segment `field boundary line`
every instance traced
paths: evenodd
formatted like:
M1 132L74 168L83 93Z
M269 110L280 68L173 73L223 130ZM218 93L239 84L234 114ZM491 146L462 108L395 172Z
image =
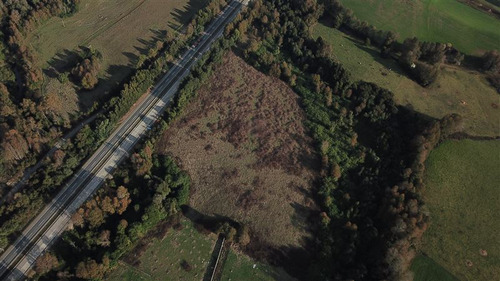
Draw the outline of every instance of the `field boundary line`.
M110 28L114 26L126 17L127 17L135 11L144 4L147 0L141 0L141 2L137 4L134 8L130 10L125 14L120 17L116 20L115 21L103 26L103 27L99 29L84 40L82 41L81 45L86 45L88 44L94 39L100 35L104 32L110 29Z

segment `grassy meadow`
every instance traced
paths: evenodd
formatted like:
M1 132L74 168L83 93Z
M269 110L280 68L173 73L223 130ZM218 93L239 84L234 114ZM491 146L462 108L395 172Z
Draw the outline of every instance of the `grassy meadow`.
M113 270L106 280L113 281L123 281L127 280L131 281L142 280L202 280L212 253L213 247L217 238L216 234L207 236L198 232L189 220L182 221L183 228L179 230L170 229L163 239L155 239L146 249L139 259L139 265L130 265L123 261L119 263L114 271ZM184 270L181 265L182 261L187 261L193 268L189 271Z
M396 31L400 36L400 40L410 37L416 36L421 40L447 43L451 43L458 49L465 53L474 54L485 50L498 49L500 40L500 21L492 16L455 0L340 0L344 5L353 10L355 17L374 25L379 29Z
M170 229L163 239L155 238L146 248L139 258L137 264L130 264L126 262L127 258L120 262L112 272L107 276L106 281L135 281L172 280L199 281L203 280L217 238L216 234L203 234L197 231L191 221L184 219L181 220L182 230ZM236 280L241 281L252 281L256 280L269 281L273 280L282 281L294 281L294 279L281 269L263 263L257 262L245 255L231 249L225 262L220 281ZM181 267L182 261L187 261L193 269L187 271Z
M412 264L411 269L414 274L414 281L460 281L445 269L430 258L424 255L419 255L414 259Z
M392 59L383 59L375 48L371 48L335 29L320 23L313 29L316 37L321 36L332 45L334 58L350 71L354 79L372 82L393 92L396 100L399 104L412 107L417 111L435 118L440 118L449 113L458 113L465 118L465 131L470 134L477 135L495 136L500 135L500 110L498 106L500 102L500 97L481 73L465 70L457 67L445 66L440 73L437 81L429 87L425 88L408 78L403 72L396 61Z
M427 169L425 178L426 186L424 198L431 217L431 223L423 238L422 245L422 252L460 280L496 280L500 274L500 237L498 233L500 226L498 215L500 211L500 141L493 141L454 140L445 142L431 152L426 164ZM416 270L426 263L430 263L417 258L413 269L424 274L425 270ZM415 280L446 280L438 277L431 279L420 278L418 273ZM432 263L429 270L438 272ZM487 255L481 254L480 250L485 250Z
M96 90L85 93L86 98L90 97L89 104L96 97L110 90L112 86L117 84L131 72L140 54L147 54L149 49L159 37L163 36L165 30L177 29L189 20L208 0L171 0L167 1L149 0L118 0L114 1L100 0L82 0L76 13L68 18L54 17L47 21L29 35L26 39L37 52L40 67L59 66L67 61L78 48L78 46L92 47L100 51L104 57L101 65L102 79Z

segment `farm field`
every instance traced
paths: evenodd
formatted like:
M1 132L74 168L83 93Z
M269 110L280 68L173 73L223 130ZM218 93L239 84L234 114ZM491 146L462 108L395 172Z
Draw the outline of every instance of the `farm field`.
M95 98L110 90L131 72L140 54L147 54L148 50L166 30L173 30L190 20L193 15L205 4L206 0L174 0L168 1L146 0L122 0L114 1L92 0L81 0L78 12L67 18L54 17L46 22L29 35L27 39L37 52L40 66L46 68L52 65L58 67L62 63L66 63L78 46L90 46L101 52L103 56L101 67L102 78L99 86L94 91L84 93L90 105Z
M312 183L316 175L313 168L318 162L313 152L312 141L308 136L302 122L305 116L298 104L298 96L282 81L266 76L248 65L233 53L228 53L223 60L222 64L214 70L214 74L198 92L198 97L192 101L184 111L183 115L164 133L163 138L157 148L157 152L171 155L183 169L188 172L191 178L190 208L207 216L225 217L247 225L251 231L252 239L246 250L264 258L275 249L285 252L289 249L302 249L305 240L310 237L307 221L310 214L316 208L310 194Z
M460 51L471 54L476 54L482 51L498 48L500 40L500 21L492 16L455 0L419 0L415 1L395 0L340 0L344 5L353 10L356 17L373 25L382 30L391 30L398 33L401 41L406 38L415 36L424 41L451 43Z
M435 118L440 118L449 113L458 113L464 117L465 132L474 135L496 136L500 135L500 108L499 110L500 98L495 89L491 87L483 75L477 72L467 71L457 67L446 66L441 72L436 82L428 88L422 87L412 80L406 77L396 61L389 59L381 58L378 51L365 45L340 31L319 23L314 30L315 37L321 36L333 46L333 57L352 73L353 79L372 82L393 92L396 100L399 104L411 107L417 111Z
M166 275L171 280L202 280L204 275L217 237L215 234L207 236L202 234L197 231L189 220L184 220L180 223L184 226L180 230L170 229L163 239L156 239L149 245L138 259L137 264L132 265L123 261L118 264L116 269L108 276L107 280L112 281L121 281L128 280L132 281L141 280L165 280ZM193 268L188 271L183 269L181 263L185 261Z
M445 142L432 151L427 161L426 168L424 200L429 210L431 218L431 223L423 238L422 245L422 252L440 265L460 280L495 280L500 274L500 237L498 231L500 223L496 216L500 211L500 191L498 183L500 182L500 141L451 140Z

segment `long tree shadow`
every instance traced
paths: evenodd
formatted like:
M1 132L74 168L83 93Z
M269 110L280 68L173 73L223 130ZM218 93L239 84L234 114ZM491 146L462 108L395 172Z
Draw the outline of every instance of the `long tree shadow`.
M172 18L173 16L173 21L169 22L168 26L175 30L179 28L184 24L190 21L199 10L205 6L208 2L208 0L189 0L187 4L182 8L176 8L171 12Z
M80 108L85 109L90 107L95 102L102 102L112 97L113 96L118 95L124 83L128 82L130 77L134 72L134 68L130 65L110 65L104 72L104 73L99 79L99 81L95 88L91 90L83 90L79 91L79 100Z
M153 33L153 36L148 39L140 38L136 39L139 44L133 47L138 53L130 52L123 52L122 54L126 56L129 61L128 65L135 67L139 58L139 55L148 55L150 50L156 47L157 42L163 42L166 38L167 30L149 29L149 31Z
M49 68L43 70L44 74L51 78L55 78L61 73L69 71L79 62L81 49L71 50L66 49L61 52L56 54L49 62Z
M391 71L397 74L407 76L407 73L403 71L397 62L392 58L383 58L378 50L375 49L364 44L348 35L346 35L345 38L353 43L356 47L370 55L374 60L382 65Z
M183 215L199 226L201 226L207 230L214 232L216 231L218 226L223 223L229 223L233 227L238 227L239 223L229 217L216 214L212 216L206 215L191 207L192 206L184 205L181 208Z

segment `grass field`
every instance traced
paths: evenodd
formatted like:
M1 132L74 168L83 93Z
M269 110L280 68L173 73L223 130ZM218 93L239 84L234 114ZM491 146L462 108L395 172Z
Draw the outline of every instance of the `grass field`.
M462 52L474 54L485 50L498 49L500 40L500 21L487 14L455 0L340 0L344 5L353 10L355 16L362 20L374 25L380 30L392 30L400 35L400 40L410 37L417 36L420 40L446 43L450 42Z
M124 261L120 261L116 268L109 275L105 280L112 281L134 281L143 280L147 281L160 280L172 280L201 281L206 273L208 262L211 256L214 245L218 236L212 233L207 235L199 232L195 229L193 223L183 218L181 221L183 228L179 230L170 229L163 239L154 239L145 249L138 259L138 264L130 264ZM257 262L242 254L238 253L231 249L224 265L221 281L228 281L232 280L245 281L252 281L256 280L269 281L273 280L282 281L292 281L296 280L287 275L282 269L273 267L266 264ZM184 270L181 265L182 261L187 261L193 268L189 271Z
M474 135L480 135L495 136L500 135L500 111L498 107L500 103L500 95L491 87L482 74L475 72L466 71L460 68L446 67L442 70L436 82L428 88L424 88L405 76L397 62L391 59L383 59L375 49L366 46L337 30L318 23L314 30L314 36L321 36L333 46L333 57L351 72L354 80L363 80L375 83L393 92L398 103L402 105L409 105L419 112L436 118L440 118L449 113L460 113L465 119L465 131Z
M424 235L422 243L422 251L433 260L459 279L464 280L497 280L500 275L500 237L498 233L500 226L498 215L500 211L500 141L482 141L462 140L460 141L447 141L431 152L426 164L426 189L424 193L424 199L430 212L431 222L428 230ZM480 255L480 250L486 250L487 256ZM443 280L437 278L424 280ZM417 266L422 263L417 260ZM436 266L432 265L430 270Z
M149 245L139 259L139 265L131 265L124 262L120 262L117 267L106 280L113 281L122 281L127 280L131 281L142 280L202 280L206 270L217 236L213 235L208 236L201 234L195 229L189 220L182 221L183 228L180 230L175 230L171 229L162 240L156 239ZM189 271L184 270L181 265L182 261L187 261L193 268Z
M451 274L433 260L425 255L418 255L413 261L411 268L414 274L414 281L460 281Z
M298 104L298 96L280 80L269 77L252 68L241 59L232 53L228 53L220 66L214 71L214 75L198 92L198 97L189 104L184 113L164 134L157 152L172 155L184 170L190 174L192 181L192 193L190 199L190 207L206 215L228 217L239 222L247 224L260 243L253 239L249 247L261 252L270 251L270 247L302 247L304 238L309 237L308 224L308 216L315 206L310 194L312 183L315 177L314 166L317 162L312 146L312 141L307 135L302 122L304 115Z
M101 0L82 0L77 13L68 18L53 17L29 35L27 39L37 52L40 66L44 68L67 60L67 56L79 46L91 46L101 52L103 56L103 62L101 67L103 83L94 91L85 94L89 97L94 97L108 91L130 73L140 54L146 54L157 37L161 37L164 31L175 29L189 20L207 0L171 0L167 1L149 0L119 0L115 1Z
M220 281L293 281L295 279L287 275L284 271L265 264L259 263L242 254L230 251L224 266Z

